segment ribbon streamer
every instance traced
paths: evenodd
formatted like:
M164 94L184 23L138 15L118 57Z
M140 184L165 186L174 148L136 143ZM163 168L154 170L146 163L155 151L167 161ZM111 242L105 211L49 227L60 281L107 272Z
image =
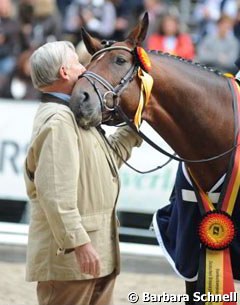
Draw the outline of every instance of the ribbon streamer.
M140 97L138 107L136 113L134 117L134 123L137 129L140 127L142 119L141 120L143 108L148 104L150 97L153 84L153 80L152 76L139 67L138 70L138 76L141 80L141 84Z
M223 242L223 236L227 237L231 235L227 234L224 235L224 229L226 234L228 229L232 231L231 224L224 221L224 217L220 217L221 213L226 214L230 217L232 215L240 186L240 151L239 147L240 143L239 129L240 103L240 90L234 79L231 79L231 86L233 86L237 102L234 107L237 107L236 125L237 135L236 133L237 147L238 147L230 162L231 165L222 190L217 208L214 206L206 193L202 189L189 170L190 175L198 201L200 211L203 218L200 228L202 224L202 230L207 229L206 234L209 233L209 236L204 239L207 241L201 244L199 267L197 289L201 294L206 294L209 292L213 295L231 295L231 293L235 291L233 277L229 245L226 240L227 249L221 249L221 245L219 241L219 249L218 247L217 240ZM214 305L236 305L236 301L227 301L223 300L219 302L209 301L205 302L201 301L197 304ZM212 215L213 219L216 214L215 222L210 219L207 214ZM205 226L204 222L209 221L210 226ZM215 250L210 249L212 244L215 245ZM211 237L214 242L215 243L211 243ZM203 233L201 231L200 240ZM210 247L208 248L208 243Z

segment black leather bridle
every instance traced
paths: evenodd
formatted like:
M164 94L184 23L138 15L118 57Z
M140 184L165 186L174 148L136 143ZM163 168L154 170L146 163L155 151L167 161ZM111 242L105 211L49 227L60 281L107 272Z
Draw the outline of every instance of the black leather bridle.
M122 93L127 87L129 83L133 80L136 75L138 67L139 66L136 61L130 68L125 75L115 87L111 84L105 79L99 75L91 71L87 71L78 77L80 78L86 78L92 86L98 97L100 104L102 112L107 111L112 113L110 120L114 120L114 116L116 113L116 108L119 104L119 100ZM91 61L100 55L106 52L114 50L124 50L134 55L134 50L124 46L109 46L111 47L104 48L96 52L92 57ZM102 94L96 83L96 82L102 85L107 91ZM110 94L113 102L111 107L107 103L107 98Z
M191 160L175 156L177 154L171 154L164 150L159 146L148 138L148 137L135 127L133 123L123 111L119 104L120 97L121 93L125 90L128 85L134 78L140 65L135 54L134 49L131 49L125 46L109 46L111 47L104 48L96 52L92 57L91 61L101 54L109 51L116 50L124 50L132 54L134 58L134 63L121 80L118 84L114 87L105 79L99 75L91 71L87 71L78 77L81 78L86 78L90 83L93 87L98 96L101 107L102 114L106 110L113 113L107 121L113 120L119 116L128 125L145 141L156 150L172 159L177 161L191 163L196 163L209 162L223 157L233 152L238 146L236 142L236 134L234 145L229 149L217 155L207 158L200 159L196 160ZM235 120L235 128L238 118L236 115L236 98L230 79L228 82L233 98L233 104ZM113 105L112 107L108 107L106 98L108 95L112 95ZM108 90L103 94L102 94L97 86L95 80ZM102 122L106 124L106 121Z

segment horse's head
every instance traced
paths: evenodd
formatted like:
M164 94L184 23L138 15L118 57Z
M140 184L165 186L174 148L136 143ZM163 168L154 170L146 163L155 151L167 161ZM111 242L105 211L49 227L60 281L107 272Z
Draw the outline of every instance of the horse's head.
M126 40L122 42L108 42L104 44L93 38L84 30L82 30L82 36L88 52L93 55L85 73L81 75L74 88L70 103L70 107L74 113L78 124L83 127L86 128L104 123L111 125L115 125L121 122L122 118L116 113L116 106L120 106L124 112L129 118L133 118L137 108L140 94L140 88L141 82L137 76L139 72L138 69L141 65L138 57L137 50L139 51L142 42L146 36L148 25L148 14L146 13L141 21L132 31L128 36ZM123 102L128 100L128 103Z

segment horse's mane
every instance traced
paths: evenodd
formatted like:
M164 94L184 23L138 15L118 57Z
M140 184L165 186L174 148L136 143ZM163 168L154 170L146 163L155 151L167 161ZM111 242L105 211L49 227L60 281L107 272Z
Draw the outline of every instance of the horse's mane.
M147 52L155 55L160 56L171 58L180 62L186 63L187 64L191 64L191 65L209 72L213 73L218 76L225 77L223 73L212 67L209 67L203 64L186 59L179 56L174 55L157 50L148 50Z

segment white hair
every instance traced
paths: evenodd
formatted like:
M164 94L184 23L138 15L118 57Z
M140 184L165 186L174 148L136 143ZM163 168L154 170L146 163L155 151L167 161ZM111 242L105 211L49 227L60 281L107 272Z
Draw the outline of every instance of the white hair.
M59 71L62 65L67 65L71 54L70 50L74 52L76 51L72 43L67 41L56 41L50 42L45 44L37 49L32 55L30 59L31 73L31 77L33 85L36 89L40 89L46 86L50 85L55 81L59 79Z

